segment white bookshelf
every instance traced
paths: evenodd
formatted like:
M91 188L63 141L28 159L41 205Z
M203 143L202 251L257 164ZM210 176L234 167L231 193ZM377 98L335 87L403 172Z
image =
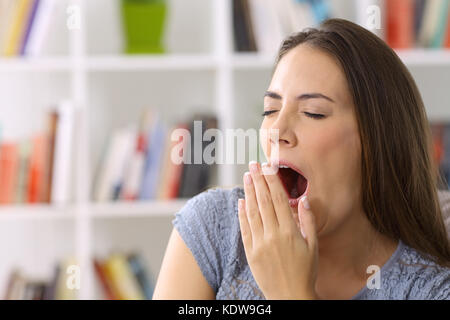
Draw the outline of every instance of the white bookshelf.
M82 284L77 296L81 299L101 298L91 264L93 255L105 256L112 250L138 250L142 252L152 274L156 278L172 226L171 221L178 210L186 203L186 199L171 201L96 203L91 200L91 188L103 146L108 135L114 128L132 122L136 123L141 111L150 105L160 110L166 119L181 118L195 111L216 111L221 129L259 127L262 94L269 84L274 58L255 54L234 54L232 49L231 0L171 0L172 22L168 27L167 44L171 51L168 55L150 55L128 56L121 54L120 27L117 0L62 0L61 9L70 3L79 5L83 13L81 30L65 31L52 39L54 43L43 58L0 58L0 94L7 97L0 106L1 113L12 112L10 123L3 130L13 138L32 133L37 118L52 104L64 98L72 100L81 113L83 121L77 129L77 140L73 165L76 176L73 182L74 202L65 206L43 205L23 205L0 207L0 262L0 290L5 290L7 277L13 266L19 266L30 276L50 278L57 259L74 254L82 269ZM403 61L410 67L424 96L430 119L450 121L450 93L445 89L450 81L450 51L417 49L398 52ZM217 185L241 184L241 176L246 166L219 166ZM334 2L346 3L341 16L354 20L355 14L351 0ZM61 10L60 27L64 28L65 10ZM5 123L6 117L0 116L0 122ZM19 86L30 94L24 95Z

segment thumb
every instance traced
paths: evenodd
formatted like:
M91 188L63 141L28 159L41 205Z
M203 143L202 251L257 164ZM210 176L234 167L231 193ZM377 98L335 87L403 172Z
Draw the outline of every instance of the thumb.
M316 245L317 241L316 230L315 219L310 207L307 196L303 196L300 200L298 206L299 217L301 233L307 242L310 249L314 249Z

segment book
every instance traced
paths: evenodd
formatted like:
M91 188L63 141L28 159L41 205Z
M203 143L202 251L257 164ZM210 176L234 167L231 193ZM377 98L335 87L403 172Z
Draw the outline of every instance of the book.
M68 268L73 265L77 265L75 258L71 256L68 256L60 261L60 268L58 274L58 278L56 283L55 292L55 300L75 300L77 295L77 290L76 286L75 279L71 273L67 273Z
M27 188L27 203L37 203L42 201L41 197L43 184L44 175L45 157L47 150L47 136L44 134L35 134L32 138L32 149L30 158L29 162Z
M414 41L416 46L419 44L419 35L421 31L423 25L425 9L426 1L428 0L415 0L414 3L414 31L415 37Z
M176 125L174 130L176 130L174 137L170 139L170 147L168 148L167 157L171 157L168 160L166 157L165 164L166 168L161 193L159 199L166 200L178 198L184 165L182 161L178 162L176 161L184 158L183 150L187 147L189 136L181 134L184 133L189 133L189 128L187 124L181 122Z
M33 57L42 55L45 43L54 21L54 17L57 3L57 0L40 0L38 5L34 14L32 25L28 35L27 40L23 47L23 54L27 56L33 56Z
M26 280L25 278L19 269L15 268L11 271L8 281L6 291L4 295L4 299L7 300L17 300L21 299L24 295L26 287Z
M447 21L447 25L446 34L444 42L444 47L448 49L450 49L450 9L448 14Z
M47 147L45 155L43 170L43 174L42 187L41 189L42 193L40 197L42 202L50 203L50 199L52 191L53 166L55 146L55 142L58 122L58 115L57 111L53 110L48 114L48 119L47 143Z
M439 13L436 18L436 29L432 37L430 46L433 48L440 48L444 46L445 38L446 37L447 25L449 16L450 0L442 0L440 4Z
M43 295L43 300L55 300L56 298L58 283L61 273L61 267L59 263L56 263L54 267L53 275L49 282L45 288Z
M145 110L141 118L138 131L136 138L135 149L126 168L126 172L121 193L120 198L124 200L137 200L139 197L140 187L142 183L148 143L148 135L151 128L152 120L154 116L152 110Z
M27 19L24 21L25 25L24 32L20 46L19 54L23 56L25 53L26 46L29 40L33 24L35 20L37 11L38 11L39 4L41 0L32 0L32 2L30 10Z
M29 162L31 151L31 143L29 139L25 139L19 142L18 161L19 162L15 195L16 195L15 202L18 203L26 203L27 201L28 178L29 166Z
M140 288L144 295L145 299L150 300L152 299L154 288L154 282L149 276L145 269L145 264L142 258L138 253L132 253L127 257L130 268L140 287Z
M58 106L56 110L57 116L57 122L54 140L53 161L49 168L52 170L52 176L50 194L50 202L56 204L67 204L70 200L70 193L71 189L70 183L72 176L72 152L74 145L74 129L76 120L75 109L70 101L62 101Z
M4 53L6 56L10 56L19 55L20 51L22 40L25 30L25 25L24 21L26 21L31 10L33 4L32 0L16 0L17 4L14 11L12 13L14 17L9 27L9 30L6 41L6 47Z
M422 47L431 47L433 39L436 33L438 28L440 11L443 7L443 0L434 0L432 1L426 1L425 6L422 27L419 34L419 41L418 45Z
M233 0L232 4L233 14L233 21L234 45L235 51L240 52L256 51L256 45L254 41L254 37L250 34L251 30L251 22L249 21L250 15L248 9L248 5L247 0Z
M106 276L110 278L113 285L113 289L114 295L117 299L122 300L142 300L145 298L143 293L137 280L133 274L129 265L127 259L124 254L116 252L112 254L106 259L105 264L105 272Z
M110 279L106 273L104 263L100 259L96 258L93 259L94 268L95 272L105 294L107 299L110 300L116 300L119 298L115 296L114 288L114 284L112 283L112 279Z
M14 143L9 143L5 142L0 145L0 181L2 182L0 185L0 204L10 204L14 202L14 193L16 189L15 183L17 182L16 178L18 171L18 154L17 145Z
M0 55L4 54L6 50L6 46L9 34L10 24L11 26L14 16L12 13L15 7L19 3L15 0L0 0Z
M218 126L216 117L212 115L198 115L193 117L190 126L191 140L190 144L192 151L188 160L188 163L184 163L183 174L179 193L179 197L184 198L190 198L205 190L210 183L211 171L215 169L215 165L206 164L203 158L203 154L205 149L209 144L214 142L203 141L202 138L206 130L217 128Z
M272 0L248 0L250 15L255 42L258 52L269 55L275 55L276 52L284 37L283 26L281 25L277 10L280 7Z
M156 114L153 120L151 129L148 136L148 142L141 186L139 198L141 200L146 200L155 199L157 195L157 186L160 181L160 169L162 165L165 139L167 132L167 128L166 126L157 114Z
M386 0L387 28L387 33L386 38L388 45L395 49L403 49L412 47L414 43L414 4L413 0Z
M107 150L103 158L102 164L95 189L95 200L101 202L118 199L122 185L125 170L128 157L130 157L132 150L134 150L134 146L136 134L136 130L130 126L125 128L120 128L113 133L109 141Z

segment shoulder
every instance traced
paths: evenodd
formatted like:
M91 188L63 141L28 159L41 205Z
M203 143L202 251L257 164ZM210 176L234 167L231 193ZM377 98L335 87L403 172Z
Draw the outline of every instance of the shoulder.
M436 263L431 259L423 255L416 250L404 244L403 245L403 250L401 255L388 274L388 279L391 289L396 291L405 299L417 299L430 300L434 299L441 300L445 300L450 299L450 268L442 266Z
M216 269L216 275L221 275L228 262L230 255L233 255L233 248L237 243L239 235L239 227L237 203L239 198L244 198L244 193L242 188L236 187L231 189L219 188L209 189L189 199L183 207L176 213L172 223L179 233L198 261L203 260L208 262L206 267Z
M181 210L175 214L176 217L181 216L185 217L194 216L203 220L207 220L210 222L214 222L218 223L222 222L226 223L235 214L237 214L237 200L244 197L243 189L238 187L228 189L222 188L211 188L189 199Z

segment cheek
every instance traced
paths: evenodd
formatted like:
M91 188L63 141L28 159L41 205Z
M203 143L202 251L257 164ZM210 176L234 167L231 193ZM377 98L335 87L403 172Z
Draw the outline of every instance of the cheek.
M320 169L327 171L327 169L334 170L338 169L341 170L345 167L354 168L354 164L359 161L360 153L360 141L358 132L354 126L343 126L342 123L334 126L329 126L326 130L322 130L307 138L305 137L304 145L311 157L312 163L323 167Z
M260 146L262 149L267 159L269 159L269 157L271 149L269 141L268 131L269 125L268 125L266 120L264 120L260 128L259 135Z

